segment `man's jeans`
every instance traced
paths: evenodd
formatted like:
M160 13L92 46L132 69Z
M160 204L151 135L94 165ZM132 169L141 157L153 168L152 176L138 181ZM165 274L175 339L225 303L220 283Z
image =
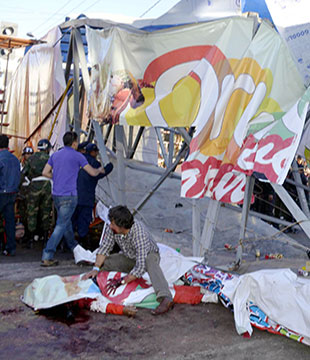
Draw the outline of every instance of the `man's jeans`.
M53 196L54 204L57 211L57 220L56 225L52 234L47 243L42 255L42 260L52 260L56 251L58 245L63 237L64 237L67 244L72 251L78 243L75 239L71 220L72 216L77 205L77 196Z
M0 196L0 213L2 214L5 221L5 226L6 238L7 240L5 248L10 254L14 255L16 250L15 231L15 220L14 205L16 197L16 193L1 193Z

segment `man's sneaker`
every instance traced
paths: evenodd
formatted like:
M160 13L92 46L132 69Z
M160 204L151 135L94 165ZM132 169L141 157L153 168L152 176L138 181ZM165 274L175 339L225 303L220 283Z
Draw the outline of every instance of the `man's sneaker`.
M42 260L41 262L41 266L44 267L46 267L57 266L59 262L57 261L59 260Z

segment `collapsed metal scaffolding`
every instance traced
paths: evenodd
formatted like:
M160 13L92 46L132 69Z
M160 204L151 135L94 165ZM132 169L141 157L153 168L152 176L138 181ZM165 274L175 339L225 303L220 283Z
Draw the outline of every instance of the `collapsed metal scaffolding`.
M122 124L101 124L93 119L89 119L86 130L87 140L91 141L95 139L98 145L102 162L106 164L109 160L106 145L109 137L113 137L113 149L109 149L109 154L116 159L118 174L118 189L117 194L112 194L114 204L126 204L125 177L125 166L136 169L161 175L149 190L132 209L134 214L142 208L166 179L173 176L180 178L174 171L178 165L185 157L195 130L194 128L163 128L168 134L168 151L164 145L161 128L154 127L164 163L165 169L158 167L152 167L142 163L138 164L132 160L145 129L142 125L134 138L133 133L133 127L129 126L129 131L126 137ZM67 84L73 77L73 118L68 115L67 128L73 128L79 135L86 132L81 130L82 118L82 111L85 91L90 88L90 78L83 41L80 30L83 29L85 35L85 25L90 19L61 24L62 31L70 32L70 37L65 70L65 77ZM219 214L220 202L210 199L202 231L200 224L201 212L196 204L200 199L192 199L192 226L193 256L205 256L206 262L210 250ZM276 193L284 203L305 233L310 238L309 208L305 194L308 189L302 186L299 171L294 171L294 184L297 188L301 209L291 197L284 187L274 184L272 186ZM290 223L284 220L249 211L255 179L252 175L247 177L244 201L242 208L228 204L224 204L235 211L242 211L239 238L235 261L226 267L230 270L239 268L242 258L242 246L245 234L249 214L256 216L269 221L287 226ZM176 134L182 137L182 144L178 152L174 155L174 140ZM100 22L96 23L92 26L100 27ZM109 26L116 26L113 24L105 24ZM295 170L297 165L293 163Z

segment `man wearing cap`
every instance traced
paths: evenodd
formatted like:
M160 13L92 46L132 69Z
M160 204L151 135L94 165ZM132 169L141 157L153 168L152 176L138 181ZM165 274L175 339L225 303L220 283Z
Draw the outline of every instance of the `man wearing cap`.
M6 242L3 254L5 255L14 256L16 251L15 230L15 218L14 205L20 182L20 162L8 149L9 140L7 136L1 133L0 138L0 213L3 217L5 221Z
M104 168L104 174L100 174L95 177L90 176L83 168L79 172L77 181L78 203L72 218L73 229L77 231L79 238L79 243L85 248L89 247L89 243L87 235L89 230L89 226L92 220L92 213L95 202L95 191L98 181L109 174L113 168L113 163L108 163ZM90 142L86 147L86 152L84 155L88 162L92 167L97 169L101 166L100 162L96 160L99 150L96 144Z
M22 153L22 157L20 162L21 164L21 172L23 168L25 163L29 158L30 156L34 154L34 151L32 147L28 146L27 146L23 149Z
M77 151L83 154L87 153L86 152L86 147L89 143L89 141L85 141L81 143L78 145Z
M77 179L80 168L82 168L90 175L94 177L104 173L104 169L101 167L95 169L90 165L82 154L76 151L78 146L78 135L74 132L69 131L64 134L63 139L64 147L53 154L49 159L43 170L42 175L53 179L53 189L52 193L55 207L57 211L57 219L55 228L43 251L41 266L47 267L57 265L58 261L54 260L54 256L58 245L64 236L67 245L72 251L78 244L74 236L71 219L77 205Z
M49 154L51 147L51 145L48 139L40 139L37 145L38 151L33 154L25 163L22 173L22 182L26 177L31 181L28 187L27 202L27 224L26 235L27 247L32 248L35 233L38 233L37 225L40 225L40 228L43 232L44 243L46 243L51 224L50 220L51 218L52 205L51 186L51 182L49 178L42 176L42 172L49 158Z

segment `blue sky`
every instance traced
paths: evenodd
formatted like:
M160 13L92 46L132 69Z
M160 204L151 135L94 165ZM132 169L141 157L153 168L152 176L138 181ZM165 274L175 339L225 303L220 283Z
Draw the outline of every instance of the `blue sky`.
M63 22L66 16L73 18L82 13L90 17L100 17L100 14L116 14L138 18L149 9L151 9L141 18L155 18L163 14L180 1L178 0L51 0L11 0L1 6L0 21L18 23L18 37L27 37L25 33L32 33L36 38L40 38L49 30L55 26Z

